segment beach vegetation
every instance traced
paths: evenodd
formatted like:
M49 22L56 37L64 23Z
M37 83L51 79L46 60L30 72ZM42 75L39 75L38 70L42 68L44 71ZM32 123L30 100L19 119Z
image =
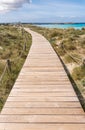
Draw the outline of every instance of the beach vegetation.
M19 27L12 25L2 25L4 26L0 26L0 79L4 71L5 67L7 63L7 60L9 60L11 65L11 72L7 66L7 68L3 77L1 81L0 82L0 110L1 110L4 104L5 103L8 96L15 82L22 67L24 63L30 48L32 41L31 35L23 30L23 34L22 36L22 31ZM26 50L23 49L25 45L26 43Z

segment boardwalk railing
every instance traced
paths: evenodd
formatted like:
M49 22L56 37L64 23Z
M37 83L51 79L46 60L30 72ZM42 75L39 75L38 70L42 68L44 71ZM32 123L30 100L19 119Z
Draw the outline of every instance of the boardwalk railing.
M26 51L27 37L27 36L24 32L23 34L24 28L21 24L17 26L19 27L17 28L21 28L22 32L22 37L26 37L25 38L23 46L22 51L19 56L19 57L12 59L7 59L6 62L5 66L2 73L0 77L0 83L1 83L8 69L11 73L12 65L11 63L19 60L21 57L24 51L25 52Z

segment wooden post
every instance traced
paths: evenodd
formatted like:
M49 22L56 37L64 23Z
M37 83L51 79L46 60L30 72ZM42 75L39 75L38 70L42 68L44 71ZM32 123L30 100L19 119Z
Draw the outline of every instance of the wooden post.
M11 63L9 59L7 61L7 65L10 72L11 72Z
M22 29L22 38L24 34L23 26Z
M23 51L26 51L26 41L23 46Z

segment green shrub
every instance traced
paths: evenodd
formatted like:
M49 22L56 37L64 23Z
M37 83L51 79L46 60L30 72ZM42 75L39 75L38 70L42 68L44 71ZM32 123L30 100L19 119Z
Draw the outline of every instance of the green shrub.
M81 47L85 47L85 39L82 38L80 41L80 45Z
M65 63L71 63L75 61L69 56L69 55L65 55L64 58Z
M79 66L81 67L77 67L73 69L73 71L72 75L75 80L80 80L84 78L85 74L85 66L83 65Z
M82 84L85 88L85 76L81 81Z
M72 41L74 40L68 39L63 41L63 45L67 51L71 51L76 50L76 46L74 42Z

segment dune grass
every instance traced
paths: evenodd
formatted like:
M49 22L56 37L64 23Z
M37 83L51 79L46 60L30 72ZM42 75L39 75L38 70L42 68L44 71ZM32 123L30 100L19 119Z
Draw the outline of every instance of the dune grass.
M27 33L24 30L22 35L22 30L19 28L15 26L9 25L5 25L7 26L3 25L3 27L1 24L0 29L0 76L2 75L7 59L9 59L11 63L11 72L8 71L10 70L6 70L5 74L3 78L0 83L0 110L1 110L10 92L21 69L23 65L29 51L32 41L31 35ZM26 46L26 50L25 51L24 46Z

